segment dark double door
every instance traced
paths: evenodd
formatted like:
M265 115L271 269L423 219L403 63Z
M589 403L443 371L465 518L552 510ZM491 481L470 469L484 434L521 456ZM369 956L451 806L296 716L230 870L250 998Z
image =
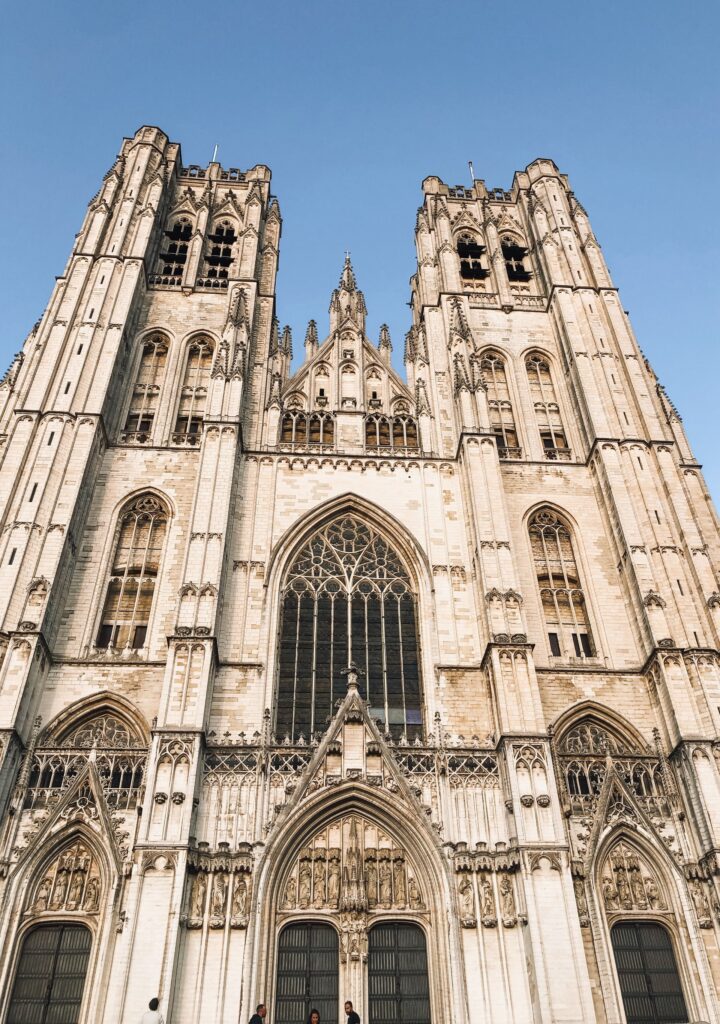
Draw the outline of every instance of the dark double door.
M425 935L417 925L395 922L386 922L375 926L369 933L367 1024L431 1024ZM279 937L275 1024L304 1024L313 1008L319 1011L321 1024L338 1024L339 1000L338 982L339 968L338 936L334 928L326 924L303 922L287 926Z
M6 1024L78 1024L91 945L91 933L85 926L74 924L41 925L29 932L23 942L15 977Z
M689 1019L670 937L666 929L655 922L623 921L613 926L611 933L614 955L628 1024L683 1024Z

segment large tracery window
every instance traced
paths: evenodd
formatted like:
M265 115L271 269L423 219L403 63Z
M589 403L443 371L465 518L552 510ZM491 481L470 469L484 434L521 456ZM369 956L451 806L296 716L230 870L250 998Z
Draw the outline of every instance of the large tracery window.
M322 527L304 546L292 566L285 583L280 636L277 727L279 737L306 738L324 730L346 688L345 670L351 661L360 669L360 688L381 731L412 740L422 733L422 711L415 604L410 578L399 558L380 535L356 518L348 516Z
M539 586L550 652L554 657L592 657L594 652L585 599L579 577L570 531L563 521L552 510L546 509L538 512L532 517L529 528L533 558Z
M533 354L525 361L535 413L545 457L550 460L568 460L571 456L562 422L557 398L549 364L541 355Z
M192 444L198 442L204 418L206 400L212 366L213 348L211 342L207 339L203 338L196 341L189 347L173 440L179 442L185 441Z
M500 459L521 458L522 451L518 444L518 436L514 418L504 360L496 353L490 352L483 357L480 365L487 391L489 415L491 428L496 437Z
M165 372L168 350L166 339L160 334L151 337L144 343L130 406L123 431L123 440L149 441L157 409L160 392Z
M484 266L483 257L485 253L485 246L481 245L471 234L463 234L457 241L457 251L460 261L460 275L463 280L482 280L489 276L489 270Z
M528 253L528 249L520 244L518 240L510 236L502 237L501 244L502 254L505 261L507 275L510 282L526 282L530 280L531 274L524 263Z
M121 517L120 530L110 571L110 579L97 640L97 648L124 648L139 649L144 647L167 523L167 511L153 495L143 495L130 504Z
M155 283L173 284L180 285L187 260L189 243L192 236L192 225L188 217L180 217L174 223L170 229L165 231L164 235L166 240L162 247L163 251L159 255L159 276Z
M215 225L213 232L208 235L208 244L205 259L206 269L205 280L201 282L205 287L227 287L227 282L234 255L233 247L238 238L233 223L228 220L224 220Z

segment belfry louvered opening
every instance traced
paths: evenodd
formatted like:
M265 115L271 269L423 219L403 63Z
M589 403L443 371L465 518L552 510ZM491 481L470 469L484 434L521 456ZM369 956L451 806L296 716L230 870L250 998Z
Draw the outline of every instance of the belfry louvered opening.
M304 546L291 567L284 585L280 639L276 735L297 740L324 731L346 689L345 669L353 661L360 670L360 690L382 732L411 740L422 733L422 703L415 599L409 575L397 554L373 528L349 515L323 526Z

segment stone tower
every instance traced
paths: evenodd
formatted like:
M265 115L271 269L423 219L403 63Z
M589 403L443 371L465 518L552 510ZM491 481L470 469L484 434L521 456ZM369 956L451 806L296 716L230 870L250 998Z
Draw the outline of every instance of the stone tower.
M60 1007L75 1021L135 1022L155 995L168 1021L245 1021L264 1000L273 1024L297 1022L317 1006L324 1024L340 1020L348 997L368 1024L490 1021L502 1023L720 1021L719 876L720 548L716 517L677 414L634 339L585 212L552 161L538 160L516 175L511 190L449 187L433 176L423 183L404 381L392 367L390 331L367 338L365 299L347 256L325 322L308 324L302 365L294 368L292 333L276 317L275 284L281 223L267 168L184 167L179 148L155 127L127 139L96 195L45 312L0 385L0 744L0 1020L51 1020Z

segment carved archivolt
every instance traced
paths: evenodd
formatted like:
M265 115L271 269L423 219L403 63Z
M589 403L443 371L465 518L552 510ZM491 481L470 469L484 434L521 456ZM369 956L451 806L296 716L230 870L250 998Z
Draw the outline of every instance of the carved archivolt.
M425 903L414 867L405 854L383 830L359 816L353 815L337 821L321 830L300 852L287 877L280 909L287 912L312 908L342 911L348 913L390 909L420 911L425 910Z
M28 913L35 914L47 912L78 912L86 914L97 914L100 908L101 884L99 868L87 845L82 840L78 840L59 854L46 871L36 887L28 909Z
M605 908L608 912L619 911L664 911L668 909L667 900L655 873L642 855L636 849L621 840L612 849L606 858L600 878L600 889Z

